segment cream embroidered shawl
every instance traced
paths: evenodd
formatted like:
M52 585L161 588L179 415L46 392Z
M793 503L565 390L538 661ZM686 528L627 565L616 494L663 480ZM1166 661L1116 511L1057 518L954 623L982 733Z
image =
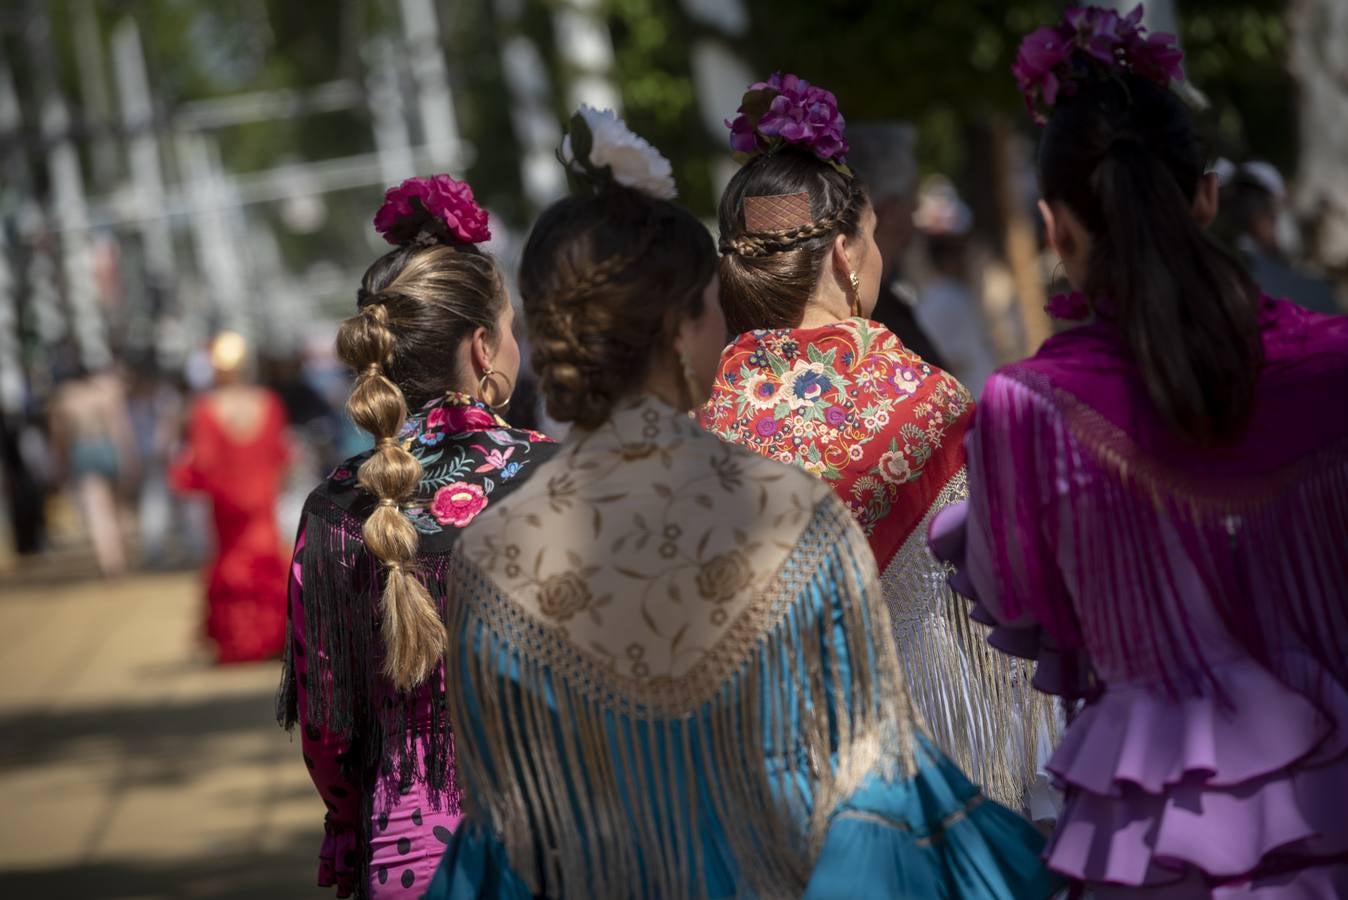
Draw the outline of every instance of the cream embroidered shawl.
M800 896L832 811L871 771L902 778L911 770L909 712L870 549L847 510L824 482L721 441L659 401L647 398L619 410L601 430L579 436L506 501L486 510L460 540L448 667L459 768L469 813L500 835L513 866L535 892L556 896L689 896L704 891L703 865L712 855L731 863L738 890L765 896Z

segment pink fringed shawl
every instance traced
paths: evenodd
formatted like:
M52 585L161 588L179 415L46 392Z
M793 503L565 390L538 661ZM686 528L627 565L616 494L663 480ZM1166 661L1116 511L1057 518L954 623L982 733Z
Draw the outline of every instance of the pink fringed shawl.
M1276 671L1283 653L1309 654L1341 684L1348 683L1348 439L1348 318L1318 316L1281 301L1265 299L1261 313L1266 360L1248 429L1236 443L1215 449L1197 448L1170 432L1155 413L1118 329L1107 323L1088 324L1053 338L1030 360L1004 368L987 385L967 448L971 493L964 588L1003 624L1041 626L1039 687L1071 695L1090 691L1081 662L1086 648L1099 675L1161 684L1173 695L1194 689L1220 660L1245 653ZM1004 649L1024 653L1012 632L1001 633ZM1213 603L1185 604L1198 584Z

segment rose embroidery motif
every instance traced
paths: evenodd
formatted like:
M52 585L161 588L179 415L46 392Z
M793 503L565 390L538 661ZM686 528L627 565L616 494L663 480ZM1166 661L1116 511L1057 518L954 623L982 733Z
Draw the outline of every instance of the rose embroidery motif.
M905 483L913 478L913 473L904 454L900 451L892 450L883 454L880 459L878 469L879 473L884 480L892 484L901 484Z
M456 430L464 431L482 429L489 429L497 427L498 423L494 416L479 407L473 406L453 408L449 410L449 421Z
M484 489L479 485L466 482L460 482L438 489L431 503L430 512L441 525L452 524L460 529L466 526L486 507L488 501Z
M593 597L585 581L576 572L568 571L551 575L539 585L538 594L540 610L545 616L559 621L565 621L588 608L592 602Z
M697 575L696 581L699 592L704 599L711 603L722 604L731 601L741 591L748 587L753 577L753 571L746 556L739 550L732 550L711 559Z
M430 410L426 417L425 421L427 430L439 429L445 426L448 421L448 409L443 406L437 406Z
M778 395L780 386L768 373L755 373L745 383L746 395L751 406L760 410L768 410L774 408L780 399Z

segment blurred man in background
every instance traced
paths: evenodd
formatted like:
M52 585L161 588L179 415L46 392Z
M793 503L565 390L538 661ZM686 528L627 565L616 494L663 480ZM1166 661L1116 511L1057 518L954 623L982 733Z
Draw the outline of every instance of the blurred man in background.
M872 317L897 335L905 346L933 365L946 369L946 361L915 315L916 295L910 286L903 281L902 259L914 236L913 216L916 206L916 163L914 157L915 129L898 121L848 124L848 164L867 186L876 218L875 240L884 262L880 294Z
M1331 282L1301 270L1291 261L1285 223L1291 224L1285 212L1286 192L1285 182L1276 168L1269 163L1255 160L1236 167L1225 166L1221 203L1237 248L1249 266L1251 275L1264 292L1273 297L1285 298L1313 311L1328 314L1341 314Z
M967 267L967 239L973 223L972 212L959 196L953 184L941 176L933 176L922 188L913 218L916 229L922 234L928 257L929 269L920 289L914 313L918 323L931 338L945 364L944 368L956 377L977 397L996 366L979 300L970 289Z
M134 480L137 454L123 384L117 373L109 369L96 372L88 371L73 347L59 353L54 378L57 386L50 402L49 412L52 453L62 479L76 500L78 511L92 543L99 570L106 578L123 574L128 566L128 553L121 525L118 497L120 489Z

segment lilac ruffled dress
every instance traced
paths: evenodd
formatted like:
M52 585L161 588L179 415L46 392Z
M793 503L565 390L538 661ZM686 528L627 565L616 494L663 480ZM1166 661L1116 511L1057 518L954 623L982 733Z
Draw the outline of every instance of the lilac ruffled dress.
M995 626L989 642L1008 653L1038 660L1035 685L1082 704L1047 767L1067 788L1066 804L1047 852L1049 867L1088 886L1094 897L1233 898L1327 898L1348 896L1348 319L1316 315L1267 299L1261 309L1265 356L1248 431L1236 444L1206 450L1187 445L1159 423L1117 328L1102 321L1056 336L1033 359L1002 369L987 385L969 442L970 501L945 511L932 525L933 550L959 567L952 585L975 600L974 617Z

